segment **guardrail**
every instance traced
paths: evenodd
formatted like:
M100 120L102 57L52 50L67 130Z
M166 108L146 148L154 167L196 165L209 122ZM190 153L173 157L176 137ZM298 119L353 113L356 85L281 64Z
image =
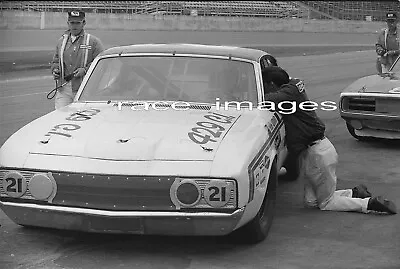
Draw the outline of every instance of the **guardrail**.
M352 21L342 20L313 20L293 18L278 19L268 18L201 16L148 15L116 14L101 14L87 13L86 18L87 24L86 29L107 30L168 30L172 31L181 30L204 31L268 31L299 32L328 32L351 33L375 33L385 27L385 22L379 22ZM66 29L67 14L59 12L45 12L11 11L0 11L0 29Z

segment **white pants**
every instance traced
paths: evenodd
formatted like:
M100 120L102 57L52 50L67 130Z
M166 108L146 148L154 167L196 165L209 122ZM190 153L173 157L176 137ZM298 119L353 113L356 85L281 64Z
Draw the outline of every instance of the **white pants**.
M381 67L382 65L382 73L387 73L390 71L388 71L390 68L390 66L386 67L386 66L382 64Z
M299 157L300 172L299 179L304 182L304 200L303 200L305 207L318 207L322 210L339 211L354 211L368 213L367 209L369 198L362 199L360 198L352 198L352 189L340 190L336 190L337 180L336 173L335 173L338 160L337 152L331 142L326 138L325 138L301 153Z
M59 109L68 105L72 103L75 95L72 91L71 83L67 83L64 87L58 89L56 94L55 97L55 109Z

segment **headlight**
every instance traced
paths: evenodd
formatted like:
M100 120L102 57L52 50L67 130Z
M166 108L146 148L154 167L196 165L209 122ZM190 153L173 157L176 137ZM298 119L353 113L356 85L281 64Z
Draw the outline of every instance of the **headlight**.
M17 198L35 200L44 200L50 202L55 197L57 190L57 186L56 182L51 173L42 173L27 171L20 171L0 170L0 182L3 182L0 185L0 197L6 197Z
M170 196L171 200L177 209L186 208L209 209L235 209L237 206L236 181L231 179L215 179L193 178L176 178L170 189Z
M200 200L201 196L201 190L199 186L194 182L188 181L182 181L178 186L175 193L178 202L183 206L189 207L195 205Z
M55 191L53 183L49 176L45 174L35 174L31 179L29 183L28 187L32 196L37 199L40 200L44 200L48 199L51 195Z

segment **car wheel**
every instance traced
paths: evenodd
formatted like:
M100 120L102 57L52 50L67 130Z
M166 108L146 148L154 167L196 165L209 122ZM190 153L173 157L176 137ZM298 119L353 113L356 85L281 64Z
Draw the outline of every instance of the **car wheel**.
M243 227L241 228L240 233L241 239L248 243L254 244L263 241L267 237L272 224L275 213L276 199L276 192L278 172L277 169L276 158L272 165L267 187L266 193L262 204L255 218Z
M352 136L360 141L366 141L371 138L360 136L358 136L355 132L354 126L353 128L347 121L346 124L348 130L351 135Z

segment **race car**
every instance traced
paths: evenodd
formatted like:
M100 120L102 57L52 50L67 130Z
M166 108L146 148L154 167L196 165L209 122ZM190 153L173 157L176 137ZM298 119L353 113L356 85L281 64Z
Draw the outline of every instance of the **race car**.
M349 132L353 137L359 140L367 140L372 138L395 139L400 139L400 65L398 57L390 68L387 73L381 73L364 77L359 79L350 85L341 93L339 105L341 117L346 121L346 125Z
M264 94L261 71L267 64L265 51L247 48L193 44L144 44L110 48L99 55L91 65L72 104L36 119L13 134L0 149L0 207L10 219L20 225L103 233L155 234L160 235L226 235L236 231L244 241L256 243L266 239L273 220L276 200L277 175L287 155L282 117L276 112L261 106Z

